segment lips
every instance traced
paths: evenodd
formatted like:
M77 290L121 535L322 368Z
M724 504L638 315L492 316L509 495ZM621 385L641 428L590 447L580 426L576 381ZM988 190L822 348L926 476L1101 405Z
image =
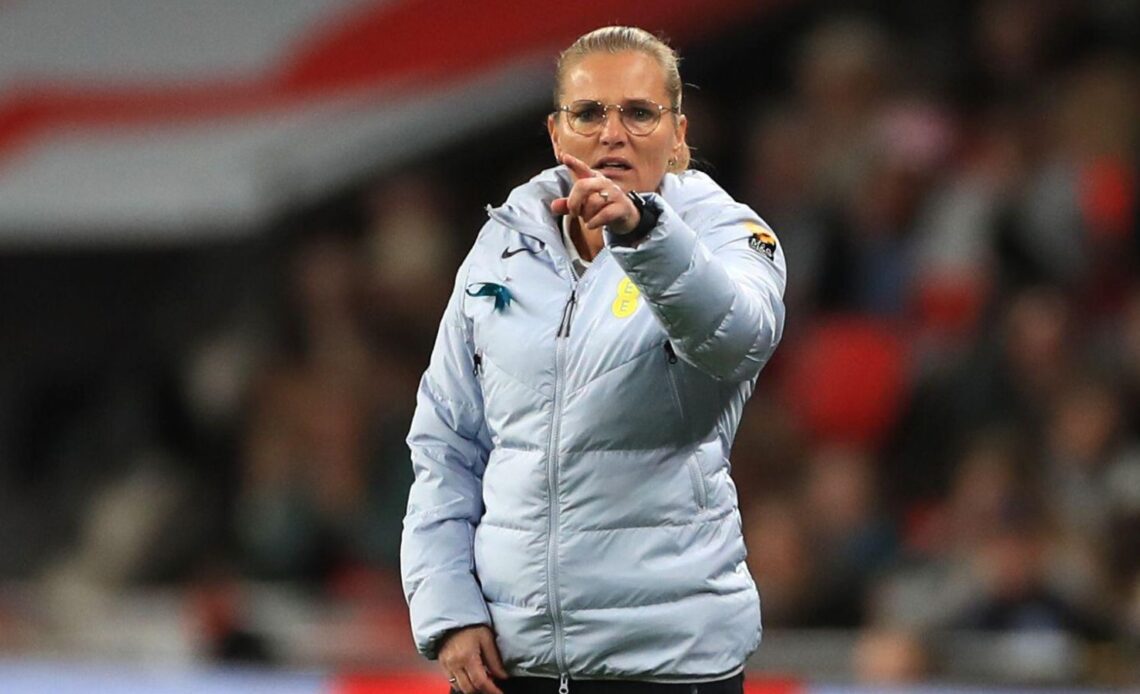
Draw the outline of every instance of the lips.
M595 162L592 168L603 173L616 173L629 171L633 168L629 161L620 157L604 157Z

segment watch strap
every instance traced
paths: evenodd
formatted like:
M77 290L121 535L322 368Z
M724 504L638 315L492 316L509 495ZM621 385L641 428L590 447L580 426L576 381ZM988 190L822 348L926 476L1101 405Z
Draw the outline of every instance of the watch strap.
M632 245L642 240L656 227L661 215L661 209L656 203L633 191L629 191L626 195L639 212L639 223L631 230L623 234L612 233L612 242L621 245Z

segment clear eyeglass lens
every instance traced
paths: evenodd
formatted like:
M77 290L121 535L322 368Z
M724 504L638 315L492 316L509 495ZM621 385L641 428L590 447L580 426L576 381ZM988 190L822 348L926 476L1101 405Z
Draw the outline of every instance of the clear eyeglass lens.
M648 135L655 129L661 118L664 108L654 102L638 100L619 105L607 105L594 101L578 101L565 108L570 126L576 132L583 135L591 135L601 130L606 120L606 115L610 109L617 109L624 127L631 133L637 135Z

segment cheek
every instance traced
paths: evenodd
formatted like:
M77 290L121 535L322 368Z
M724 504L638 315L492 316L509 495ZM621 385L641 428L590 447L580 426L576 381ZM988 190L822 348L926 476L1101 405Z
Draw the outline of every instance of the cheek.
M592 149L589 145L570 138L562 138L561 145L562 152L573 156L585 162L589 163L592 158Z
M674 156L678 139L673 133L662 133L661 139L656 143L654 155L655 161L659 160L664 167L667 161Z
M652 191L657 189L667 171L666 161L655 155L653 160L645 162L641 168L641 173L637 185L638 190L644 192Z
M663 174L667 168L669 159L673 157L673 138L662 138L654 143L643 152L643 159L647 165L656 171L659 170Z

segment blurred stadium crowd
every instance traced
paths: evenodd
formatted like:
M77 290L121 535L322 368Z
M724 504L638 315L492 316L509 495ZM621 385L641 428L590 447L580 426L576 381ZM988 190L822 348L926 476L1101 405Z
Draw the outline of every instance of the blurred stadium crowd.
M731 462L768 630L845 629L855 636L854 676L871 681L904 681L947 674L938 635L963 630L1044 635L1015 676L1115 684L1140 675L1140 82L1140 8L1134 2L982 0L971 2L890 3L790 4L707 44L683 48L690 132L698 164L770 222L785 246L789 268L787 334L745 413ZM396 570L400 527L411 472L403 439L452 274L481 224L482 208L551 162L540 112L377 176L316 209L302 210L256 241L187 249L0 258L13 287L3 309L21 327L0 377L0 541L0 652L18 653L74 647L74 621L107 608L109 597L156 587L173 593L195 649L219 657L292 663L412 661ZM325 624L320 638L352 646L297 653L275 641L289 621ZM251 590L284 584L298 607L268 622L250 617Z

